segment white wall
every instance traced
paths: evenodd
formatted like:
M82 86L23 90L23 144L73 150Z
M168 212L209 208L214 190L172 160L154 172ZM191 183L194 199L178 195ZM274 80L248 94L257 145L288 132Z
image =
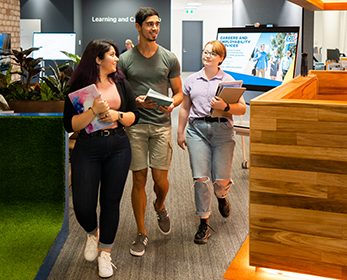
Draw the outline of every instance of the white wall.
M203 45L208 41L216 39L217 33L217 29L220 27L232 27L232 4L230 0L230 4L224 5L220 7L210 7L210 9L197 9L191 14L186 14L186 10L180 10L172 8L171 13L171 51L177 56L182 66L182 21L196 20L194 21L203 20Z
M315 11L314 28L314 46L319 48L322 47L322 61L325 62L326 58L326 50L338 48L341 53L345 53L347 56L347 34L346 36L347 28L347 11Z

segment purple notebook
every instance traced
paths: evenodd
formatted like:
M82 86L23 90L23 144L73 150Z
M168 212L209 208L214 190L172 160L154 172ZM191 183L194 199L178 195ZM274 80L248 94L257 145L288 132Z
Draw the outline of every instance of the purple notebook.
M89 109L89 107L92 107L95 98L100 95L95 85L96 84L92 84L88 86L73 92L69 94L69 97L71 101L73 106L80 115L82 113ZM109 126L113 124L113 122L101 122L98 115L96 115L89 125L85 128L85 130L88 134L95 131L102 129Z

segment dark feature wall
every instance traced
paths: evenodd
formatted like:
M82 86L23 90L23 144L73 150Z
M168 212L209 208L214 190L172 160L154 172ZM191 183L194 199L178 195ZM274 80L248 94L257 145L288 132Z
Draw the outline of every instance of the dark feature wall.
M135 27L135 15L138 9L143 6L153 7L159 14L161 21L160 31L157 42L161 45L170 50L170 29L171 15L170 11L171 5L171 0L163 0L159 1L155 0L148 0L144 1L138 0L134 0L130 1L126 0L104 0L100 1L90 0L83 0L82 8L83 20L83 46L85 47L88 42L96 38L101 39L106 38L115 41L120 51L125 48L125 40L129 38L133 41L134 45L138 43L137 39L138 33ZM103 20L109 20L108 22Z
M82 18L82 0L74 0L74 19L73 17L74 23L74 32L76 32L76 40L77 38L76 47L76 52L77 54L81 54L83 51L82 45L83 39L82 35L83 31Z
M152 7L157 10L161 19L161 25L157 43L170 50L171 0L134 0L130 1L126 0L51 0L47 1L37 0L20 0L21 10L21 19L41 19L41 32L76 32L77 38L76 53L82 55L83 50L90 41L94 39L111 39L116 43L120 50L125 49L125 40L130 38L136 46L137 42L138 33L136 29L134 20L135 14L139 8L145 6ZM108 22L101 22L101 18L109 18Z
M41 19L41 32L74 32L73 19L74 16L73 11L73 0L52 0L48 1L36 0L20 0L21 19Z

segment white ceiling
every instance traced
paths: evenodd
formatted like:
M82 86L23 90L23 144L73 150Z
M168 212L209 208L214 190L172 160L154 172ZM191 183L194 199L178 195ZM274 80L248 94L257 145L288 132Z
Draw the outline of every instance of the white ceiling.
M171 5L172 9L179 10L183 10L188 9L185 7L196 7L193 9L200 10L198 9L205 10L218 7L218 8L222 8L224 6L230 6L232 1L233 0L171 0Z

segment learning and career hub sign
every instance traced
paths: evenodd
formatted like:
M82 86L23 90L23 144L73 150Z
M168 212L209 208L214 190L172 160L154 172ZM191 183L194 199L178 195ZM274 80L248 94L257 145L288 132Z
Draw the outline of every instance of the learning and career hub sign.
M132 17L109 17L111 16L105 17L96 17L92 16L91 19L92 23L135 23L135 17L131 16Z

